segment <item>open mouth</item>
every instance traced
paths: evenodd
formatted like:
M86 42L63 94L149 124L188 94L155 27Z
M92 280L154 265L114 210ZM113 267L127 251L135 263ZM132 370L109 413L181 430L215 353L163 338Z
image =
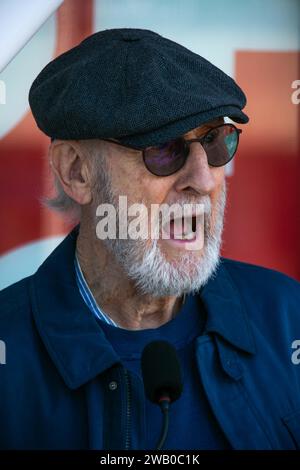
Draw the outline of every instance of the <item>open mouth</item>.
M173 218L163 227L163 234L168 236L169 239L179 241L187 242L195 240L197 235L197 218L194 214L193 216Z

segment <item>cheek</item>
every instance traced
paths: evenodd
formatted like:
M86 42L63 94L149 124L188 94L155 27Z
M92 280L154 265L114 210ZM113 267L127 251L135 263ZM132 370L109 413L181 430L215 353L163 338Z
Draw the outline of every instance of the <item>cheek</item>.
M218 167L220 168L216 168L213 170L213 174L215 182L215 187L211 194L211 199L212 203L218 199L225 183L225 167Z
M110 181L112 189L114 194L118 196L126 196L130 199L130 195L136 186L136 177L132 167L133 165L128 162L120 161L122 160L117 161L113 158L109 163L108 168L109 166Z
M219 212L218 204L223 198L223 193L225 189L225 198L226 196L226 182L224 178L220 180L220 183L217 190L214 195L214 198L212 202L213 206L213 213L212 218L213 216L213 221L214 223L217 216L218 218ZM223 207L223 202L222 205Z
M127 196L129 203L140 203L143 201L147 206L153 203L159 204L163 202L168 192L168 186L164 180L153 175L148 171L142 162L132 161L127 161L126 164L111 165L111 181L114 192L119 195Z
M222 168L222 174L220 171L217 177L216 175L216 185L217 185L215 190L211 195L211 203L212 207L211 220L211 228L213 231L215 223L215 222L218 215L218 202L220 199L224 189L224 186L226 183L224 178L225 172Z
M222 186L222 185L225 178L225 166L221 167L218 167L214 169L214 174L217 187Z
M147 199L150 203L155 204L160 204L164 203L171 188L171 185L169 185L167 179L160 178L153 176L148 176L144 178L143 187L143 197Z

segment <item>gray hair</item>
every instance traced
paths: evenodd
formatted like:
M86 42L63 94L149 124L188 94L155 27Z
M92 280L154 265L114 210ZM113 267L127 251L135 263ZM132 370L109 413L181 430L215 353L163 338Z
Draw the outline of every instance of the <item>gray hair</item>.
M46 197L42 198L42 204L49 209L66 215L70 218L79 221L81 217L81 206L74 200L66 194L60 181L58 177L55 174L53 183L55 190L55 195L52 197Z
M71 221L76 222L80 221L82 208L80 204L78 203L67 194L66 194L62 185L57 175L53 173L53 184L55 192L54 196L47 197L42 197L41 200L42 205L54 211L65 215ZM84 146L87 151L86 152L90 161L93 178L92 185L96 185L98 179L104 169L104 162L99 153L99 148L96 148L95 140L85 140L79 142Z

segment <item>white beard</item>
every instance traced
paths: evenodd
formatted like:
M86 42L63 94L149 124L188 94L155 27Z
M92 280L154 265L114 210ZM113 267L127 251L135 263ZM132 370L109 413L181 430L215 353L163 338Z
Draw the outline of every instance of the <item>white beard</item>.
M215 273L219 264L226 200L226 184L225 180L215 209L214 228L211 227L211 203L208 195L199 201L193 201L193 203L200 203L204 205L204 245L200 253L191 251L182 250L182 256L178 256L170 261L167 260L159 245L159 240L152 239L148 248L149 240L115 239L116 240L106 239L104 242L126 274L134 283L138 291L142 294L146 294L157 297L187 294L199 291ZM113 203L118 213L118 204L115 203L117 198L112 193L108 183L104 187L106 202ZM179 203L182 204L191 202L186 200Z

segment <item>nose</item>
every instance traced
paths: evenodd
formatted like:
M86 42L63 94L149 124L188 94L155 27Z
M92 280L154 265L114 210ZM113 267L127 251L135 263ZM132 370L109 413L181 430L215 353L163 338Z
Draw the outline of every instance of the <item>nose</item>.
M206 195L212 192L216 187L216 182L214 173L214 169L209 166L206 153L202 146L199 142L190 143L189 150L189 154L185 163L181 170L177 174L177 179L175 183L175 188L177 192L186 191L195 192L202 195Z

